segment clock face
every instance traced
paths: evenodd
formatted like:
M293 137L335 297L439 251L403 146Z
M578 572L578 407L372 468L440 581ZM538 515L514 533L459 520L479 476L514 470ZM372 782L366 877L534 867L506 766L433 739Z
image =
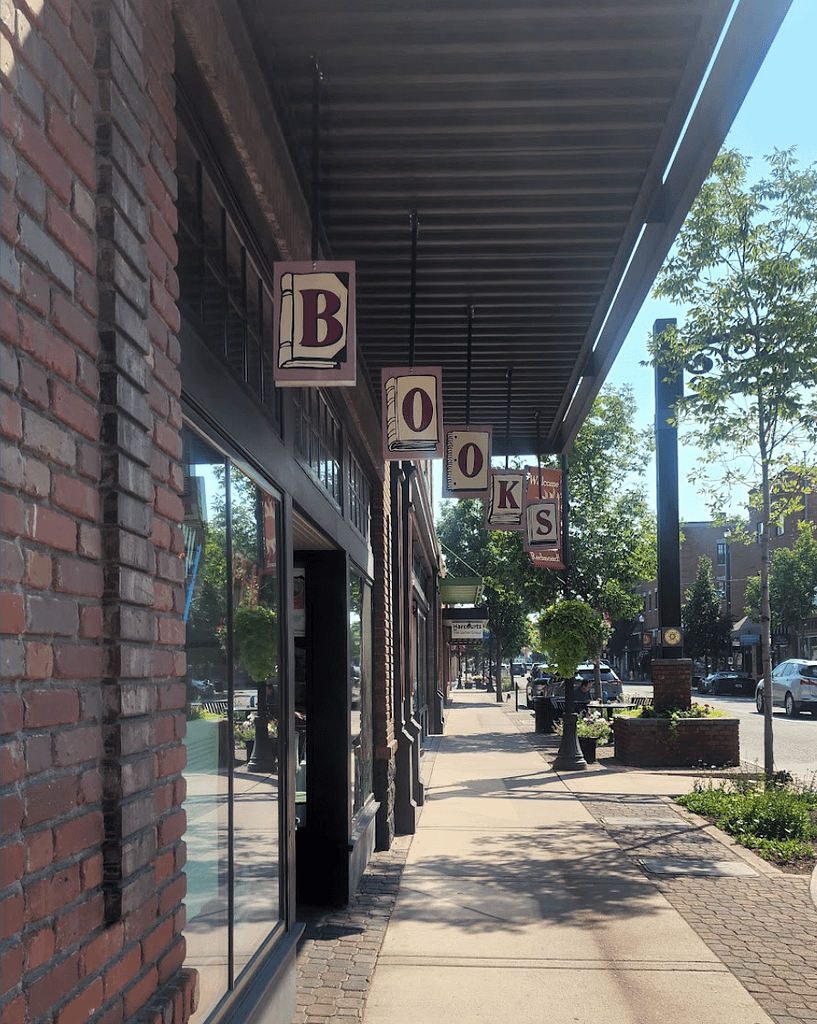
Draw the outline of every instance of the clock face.
M675 646L679 644L681 639L681 634L679 630L675 628L670 628L665 630L664 635L664 641L666 645Z

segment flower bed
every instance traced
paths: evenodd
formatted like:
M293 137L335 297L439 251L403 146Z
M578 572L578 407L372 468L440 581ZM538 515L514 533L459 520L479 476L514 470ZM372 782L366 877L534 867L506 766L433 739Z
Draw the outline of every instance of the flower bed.
M718 766L738 765L740 760L739 737L739 719L723 717L668 717L621 716L614 719L615 757L623 764L640 767L674 767L701 765Z

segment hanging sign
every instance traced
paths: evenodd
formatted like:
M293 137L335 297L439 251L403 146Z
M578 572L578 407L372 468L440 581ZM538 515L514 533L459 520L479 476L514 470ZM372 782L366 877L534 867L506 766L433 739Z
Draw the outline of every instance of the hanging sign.
M487 620L467 620L465 621L455 621L451 623L451 634L452 640L456 640L475 639L479 640L483 639L483 635Z
M383 455L386 460L442 458L442 372L440 367L382 368L381 381L383 434Z
M532 563L539 567L558 570L565 569L562 557L561 526L561 505L562 471L554 469L527 468L526 473L523 547L528 553L536 556Z
M491 530L523 530L522 514L523 506L524 470L504 470L492 469L489 478L489 486L485 504L485 528Z
M351 386L356 384L355 281L355 264L351 261L341 262L298 262L274 264L273 376L277 386Z
M460 498L484 498L487 492L490 469L492 427L488 425L446 425L444 429L444 468L441 492L443 497Z

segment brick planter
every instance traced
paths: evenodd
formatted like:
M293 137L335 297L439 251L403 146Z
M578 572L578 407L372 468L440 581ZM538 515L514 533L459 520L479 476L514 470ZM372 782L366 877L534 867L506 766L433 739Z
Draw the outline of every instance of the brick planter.
M670 736L670 721L666 719L632 718L615 718L615 757L623 764L642 767L694 766L700 764L712 766L738 765L740 760L739 739L739 720L730 718L700 719L682 719L677 722L677 736Z

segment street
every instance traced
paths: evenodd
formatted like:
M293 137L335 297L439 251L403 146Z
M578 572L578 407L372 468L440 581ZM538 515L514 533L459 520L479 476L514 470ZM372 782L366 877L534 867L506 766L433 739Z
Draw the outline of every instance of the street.
M809 714L802 714L796 718L787 719L782 709L775 708L773 718L774 755L775 769L787 771L806 783L817 782L817 719ZM708 704L739 718L741 760L763 766L764 760L764 718L756 710L753 697L723 695L699 694L693 689L692 696L693 702ZM652 685L626 682L624 691L627 696L652 695Z

